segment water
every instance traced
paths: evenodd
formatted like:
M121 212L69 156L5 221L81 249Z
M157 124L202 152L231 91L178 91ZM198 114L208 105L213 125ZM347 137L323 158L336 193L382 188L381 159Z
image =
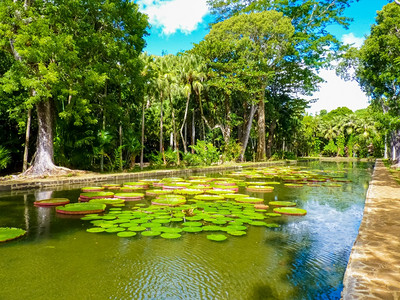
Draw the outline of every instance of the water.
M345 171L352 183L343 183L342 187L317 187L287 188L277 185L274 192L265 194L251 193L265 198L266 203L274 199L297 202L297 206L308 211L305 217L283 217L276 219L281 228L270 228L249 226L248 235L241 237L229 237L227 241L219 243L206 240L207 233L192 234L187 232L178 240L166 240L159 237L151 238L138 236L130 239L120 238L113 234L95 234L85 232L92 225L87 221L82 221L76 217L63 216L55 213L54 209L33 207L36 197L47 198L51 196L36 192L18 195L0 194L0 226L26 228L29 234L20 239L0 245L0 299L218 299L339 299L342 288L342 280L348 260L362 217L366 192L370 178L372 165L365 163L309 163L308 167ZM80 190L54 191L51 197L66 197L76 203Z

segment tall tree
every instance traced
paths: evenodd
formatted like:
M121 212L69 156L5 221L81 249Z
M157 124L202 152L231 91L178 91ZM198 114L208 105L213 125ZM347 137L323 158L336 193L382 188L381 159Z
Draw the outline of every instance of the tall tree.
M117 63L124 64L135 59L139 54L144 46L143 36L146 32L147 21L145 16L138 12L138 6L130 2L113 0L103 1L74 1L58 0L49 2L41 0L31 1L18 1L6 0L0 2L0 18L1 22L0 45L2 49L14 54L18 67L18 72L6 74L18 81L25 88L33 91L25 103L36 106L39 132L35 159L32 166L27 170L26 174L39 175L56 173L63 170L54 164L53 138L58 104L68 103L60 113L61 118L73 117L75 124L84 124L83 118L95 123L94 118L88 120L88 114L92 108L90 95L83 93L84 87L97 89L104 84L108 76L104 72L104 65L115 68Z

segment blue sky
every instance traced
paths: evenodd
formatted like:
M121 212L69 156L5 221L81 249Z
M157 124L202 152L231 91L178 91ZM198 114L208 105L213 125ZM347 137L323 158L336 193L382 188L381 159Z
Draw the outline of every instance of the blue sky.
M148 14L151 27L149 31L150 35L146 38L147 46L145 49L149 54L162 55L163 53L174 54L180 51L191 49L194 43L200 42L209 31L208 24L212 18L209 14L205 0L135 0L139 5L142 12ZM324 70L319 74L327 81L320 86L320 91L314 94L313 98L318 98L317 102L311 105L307 112L313 114L323 109L331 110L341 106L346 106L353 110L364 108L368 105L368 99L361 91L356 82L345 82L336 76L334 70ZM373 24L376 16L376 11L381 10L383 6L390 2L389 0L362 0L351 5L345 12L346 16L352 17L354 20L347 30L337 26L330 26L330 31L345 43L348 43L357 46L361 45L365 37L369 32L371 24Z

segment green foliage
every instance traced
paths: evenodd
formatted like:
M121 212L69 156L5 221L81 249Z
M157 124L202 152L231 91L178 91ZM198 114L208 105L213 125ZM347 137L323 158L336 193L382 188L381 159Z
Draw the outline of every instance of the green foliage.
M239 142L232 140L231 140L228 142L229 143L224 145L224 151L223 149L222 157L223 161L228 162L236 161L239 157L241 153L242 148L242 144Z
M353 134L351 134L348 139L347 144L347 156L349 157L353 157L353 153L355 144L355 139Z
M343 133L341 133L337 138L337 142L336 140L338 150L337 155L340 156L344 156L345 152L344 150L345 146L345 138Z
M324 146L323 154L330 156L335 156L337 153L338 148L335 144L333 140L330 140L328 144Z
M184 161L186 165L197 166L208 166L219 161L220 153L216 147L211 143L206 143L208 142L198 140L196 145L189 146L196 152L194 154L188 153L184 156Z
M10 162L11 160L10 151L5 148L1 146L0 147L0 170L3 169L5 169Z

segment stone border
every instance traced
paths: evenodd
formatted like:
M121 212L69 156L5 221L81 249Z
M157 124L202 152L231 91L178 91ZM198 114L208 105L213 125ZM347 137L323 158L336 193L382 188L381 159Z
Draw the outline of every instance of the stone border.
M363 216L358 235L352 249L347 268L345 273L343 282L344 288L342 292L342 299L400 299L400 219L399 215L400 207L400 185L392 178L390 173L384 165L381 159L378 159L375 164L373 175L368 189Z
M48 188L56 188L56 190L60 190L68 188L87 186L94 183L106 182L129 181L134 181L140 179L155 177L163 177L204 173L217 172L233 170L240 170L246 168L260 167L286 164L286 161L274 161L272 162L250 163L221 166L213 166L200 168L178 169L147 171L132 173L99 174L84 175L71 177L45 178L18 180L12 180L0 182L0 192L5 191L26 190Z

